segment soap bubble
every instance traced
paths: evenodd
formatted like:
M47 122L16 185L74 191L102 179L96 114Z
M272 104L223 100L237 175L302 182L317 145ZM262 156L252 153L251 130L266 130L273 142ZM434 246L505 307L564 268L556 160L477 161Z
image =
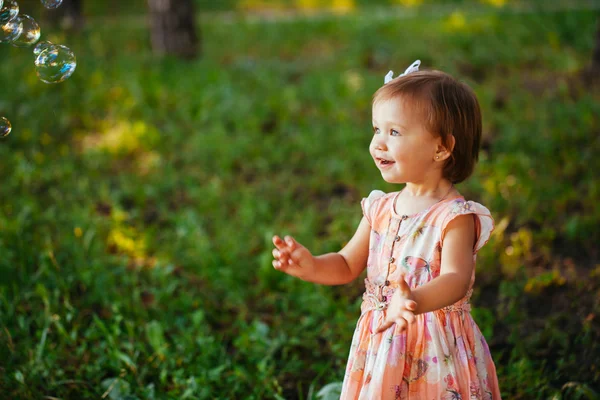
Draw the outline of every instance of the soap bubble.
M38 41L40 37L40 28L37 22L31 17L23 14L18 16L22 22L22 32L19 37L13 40L13 45L19 47L27 47L32 45Z
M50 44L46 48L40 51L35 60L35 68L38 76L44 83L58 83L63 81L70 77L76 68L76 59L74 54L67 46Z
M12 20L19 14L19 7L15 0L6 0L3 7L0 10L0 25L3 25Z
M33 52L36 57L43 51L54 44L49 41L41 41L43 42L39 42L34 48Z
M45 8L50 9L55 9L59 7L62 3L62 0L41 0L41 2Z
M9 135L12 129L11 123L8 119L4 117L0 117L0 137L5 137Z
M3 7L3 0L0 0L0 9L4 8Z
M20 17L16 17L10 21L0 26L0 42L12 42L18 38L21 34L23 30L23 23Z

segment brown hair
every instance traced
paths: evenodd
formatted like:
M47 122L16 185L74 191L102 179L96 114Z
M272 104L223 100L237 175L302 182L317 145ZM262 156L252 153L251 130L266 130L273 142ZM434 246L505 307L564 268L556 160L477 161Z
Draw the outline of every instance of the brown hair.
M373 105L378 102L397 98L401 98L423 117L425 129L434 135L441 137L443 145L451 151L451 156L446 162L443 168L443 176L455 184L463 181L471 175L477 161L482 132L482 118L479 104L474 92L467 84L460 82L444 72L432 70L423 70L410 73L392 80L377 90L373 96ZM449 137L453 135L455 139L455 145L451 150Z

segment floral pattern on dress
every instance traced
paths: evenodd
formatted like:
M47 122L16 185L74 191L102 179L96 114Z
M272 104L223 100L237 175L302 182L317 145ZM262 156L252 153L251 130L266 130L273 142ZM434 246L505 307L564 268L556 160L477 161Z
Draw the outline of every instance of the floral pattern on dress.
M394 325L379 334L372 334L383 323L391 297L399 285L400 274L405 272L405 280L412 289L421 286L440 275L443 238L447 225L456 217L467 214L476 215L476 241L473 251L474 262L479 249L488 241L494 226L492 216L483 205L460 197L444 200L424 211L410 216L398 216L391 207L398 192L387 194L374 190L361 204L365 216L372 228L370 239L367 274L360 315L352 339L341 395L341 400L434 399L474 399L499 400L500 396L495 367L486 341L470 313L470 298L475 277L474 268L470 286L464 298L442 309L416 316L416 322L400 333Z

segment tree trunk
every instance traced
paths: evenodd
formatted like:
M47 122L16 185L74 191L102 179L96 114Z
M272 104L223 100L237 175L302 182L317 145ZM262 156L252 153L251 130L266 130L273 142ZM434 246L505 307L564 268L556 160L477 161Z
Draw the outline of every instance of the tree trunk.
M152 48L155 54L164 55L173 55L187 59L192 59L198 56L199 50L199 42L195 24L195 10L193 0L148 0L150 12L151 36Z
M83 0L64 0L62 4L56 9L46 11L51 24L58 25L63 29L79 31L84 27L84 20L82 10Z

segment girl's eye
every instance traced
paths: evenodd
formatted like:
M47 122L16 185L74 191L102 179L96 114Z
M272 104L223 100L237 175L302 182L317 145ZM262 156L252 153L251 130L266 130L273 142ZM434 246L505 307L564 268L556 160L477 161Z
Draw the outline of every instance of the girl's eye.
M400 134L399 132L395 130L391 130L391 136L399 136Z

